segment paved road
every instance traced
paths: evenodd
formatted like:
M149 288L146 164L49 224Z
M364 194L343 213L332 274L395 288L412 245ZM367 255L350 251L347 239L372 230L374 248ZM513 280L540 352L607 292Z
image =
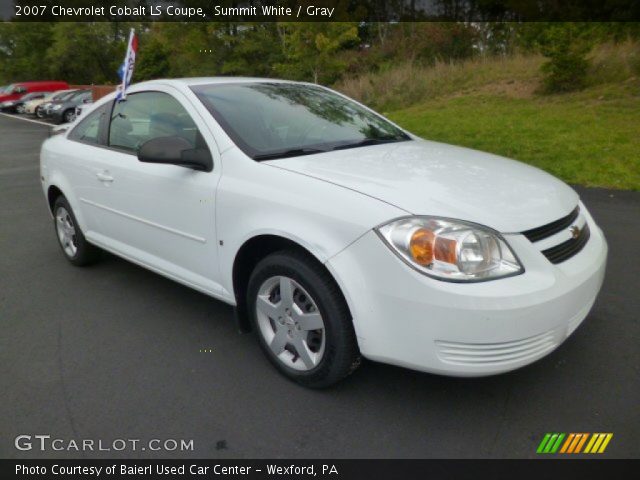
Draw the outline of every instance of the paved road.
M481 379L451 379L368 362L354 376L329 391L308 391L280 377L264 358L253 335L237 335L228 306L112 256L89 269L72 268L59 251L37 177L37 155L41 141L48 135L46 127L0 116L0 457L78 457L78 452L18 452L12 445L17 434L46 434L65 439L186 439L194 439L194 451L170 454L177 457L531 457L544 432L614 432L606 454L611 457L640 457L640 350L638 241L640 237L640 193L580 189L580 193L607 235L612 253L604 288L591 315L573 337L551 355L529 367L504 375ZM152 451L85 453L86 457L154 457Z

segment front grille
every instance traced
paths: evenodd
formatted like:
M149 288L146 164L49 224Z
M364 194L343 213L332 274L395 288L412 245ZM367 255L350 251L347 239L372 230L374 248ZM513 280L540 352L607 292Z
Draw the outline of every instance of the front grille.
M470 366L481 366L496 365L529 360L539 357L552 350L557 346L555 331L551 330L535 336L510 342L484 344L464 343L436 340L438 354L441 359L448 363Z
M523 232L521 233L532 242L536 242L554 235L571 226L579 215L579 207L577 206L570 214L565 217L545 225Z
M542 251L542 252L552 263L557 264L566 260L577 254L586 244L590 236L590 232L588 224L585 223L578 236L568 240L555 246Z
M572 238L550 247L549 244L553 244L553 239L547 240L540 245L541 252L551 263L558 264L567 260L581 251L587 243L590 237L589 227L583 215L582 216L578 205L570 214L560 219L545 225L522 232L522 234L533 243L538 242L557 235L559 236L558 241L567 238L567 234L570 233Z

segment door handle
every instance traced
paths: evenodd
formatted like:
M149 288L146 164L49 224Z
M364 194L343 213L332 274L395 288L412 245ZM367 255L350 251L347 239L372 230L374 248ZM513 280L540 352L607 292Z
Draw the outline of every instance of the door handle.
M114 178L107 173L109 172L98 172L97 174L96 172L96 177L102 182L106 182L110 183L113 182Z

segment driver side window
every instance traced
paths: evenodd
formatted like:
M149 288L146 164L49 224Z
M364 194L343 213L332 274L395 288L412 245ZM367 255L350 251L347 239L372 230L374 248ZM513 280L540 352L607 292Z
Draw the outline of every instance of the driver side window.
M141 92L127 95L126 100L117 102L112 110L109 132L109 146L135 153L146 142L152 139L160 137L180 136L187 140L194 148L207 148L204 141L191 117L180 103L171 95L161 92Z

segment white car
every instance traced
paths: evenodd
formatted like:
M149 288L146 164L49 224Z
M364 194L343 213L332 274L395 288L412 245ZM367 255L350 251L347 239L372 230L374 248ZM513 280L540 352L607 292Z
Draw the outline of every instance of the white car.
M198 78L151 81L131 86L124 101L114 102L114 93L101 99L68 131L44 141L41 154L41 181L62 250L71 263L81 266L93 261L101 248L236 307L240 327L254 329L269 360L287 376L308 387L325 387L347 376L365 358L424 371L457 376L481 376L508 371L529 364L554 350L580 325L594 303L603 280L608 249L603 234L573 189L541 170L494 155L420 139L347 97L317 85L265 79Z

